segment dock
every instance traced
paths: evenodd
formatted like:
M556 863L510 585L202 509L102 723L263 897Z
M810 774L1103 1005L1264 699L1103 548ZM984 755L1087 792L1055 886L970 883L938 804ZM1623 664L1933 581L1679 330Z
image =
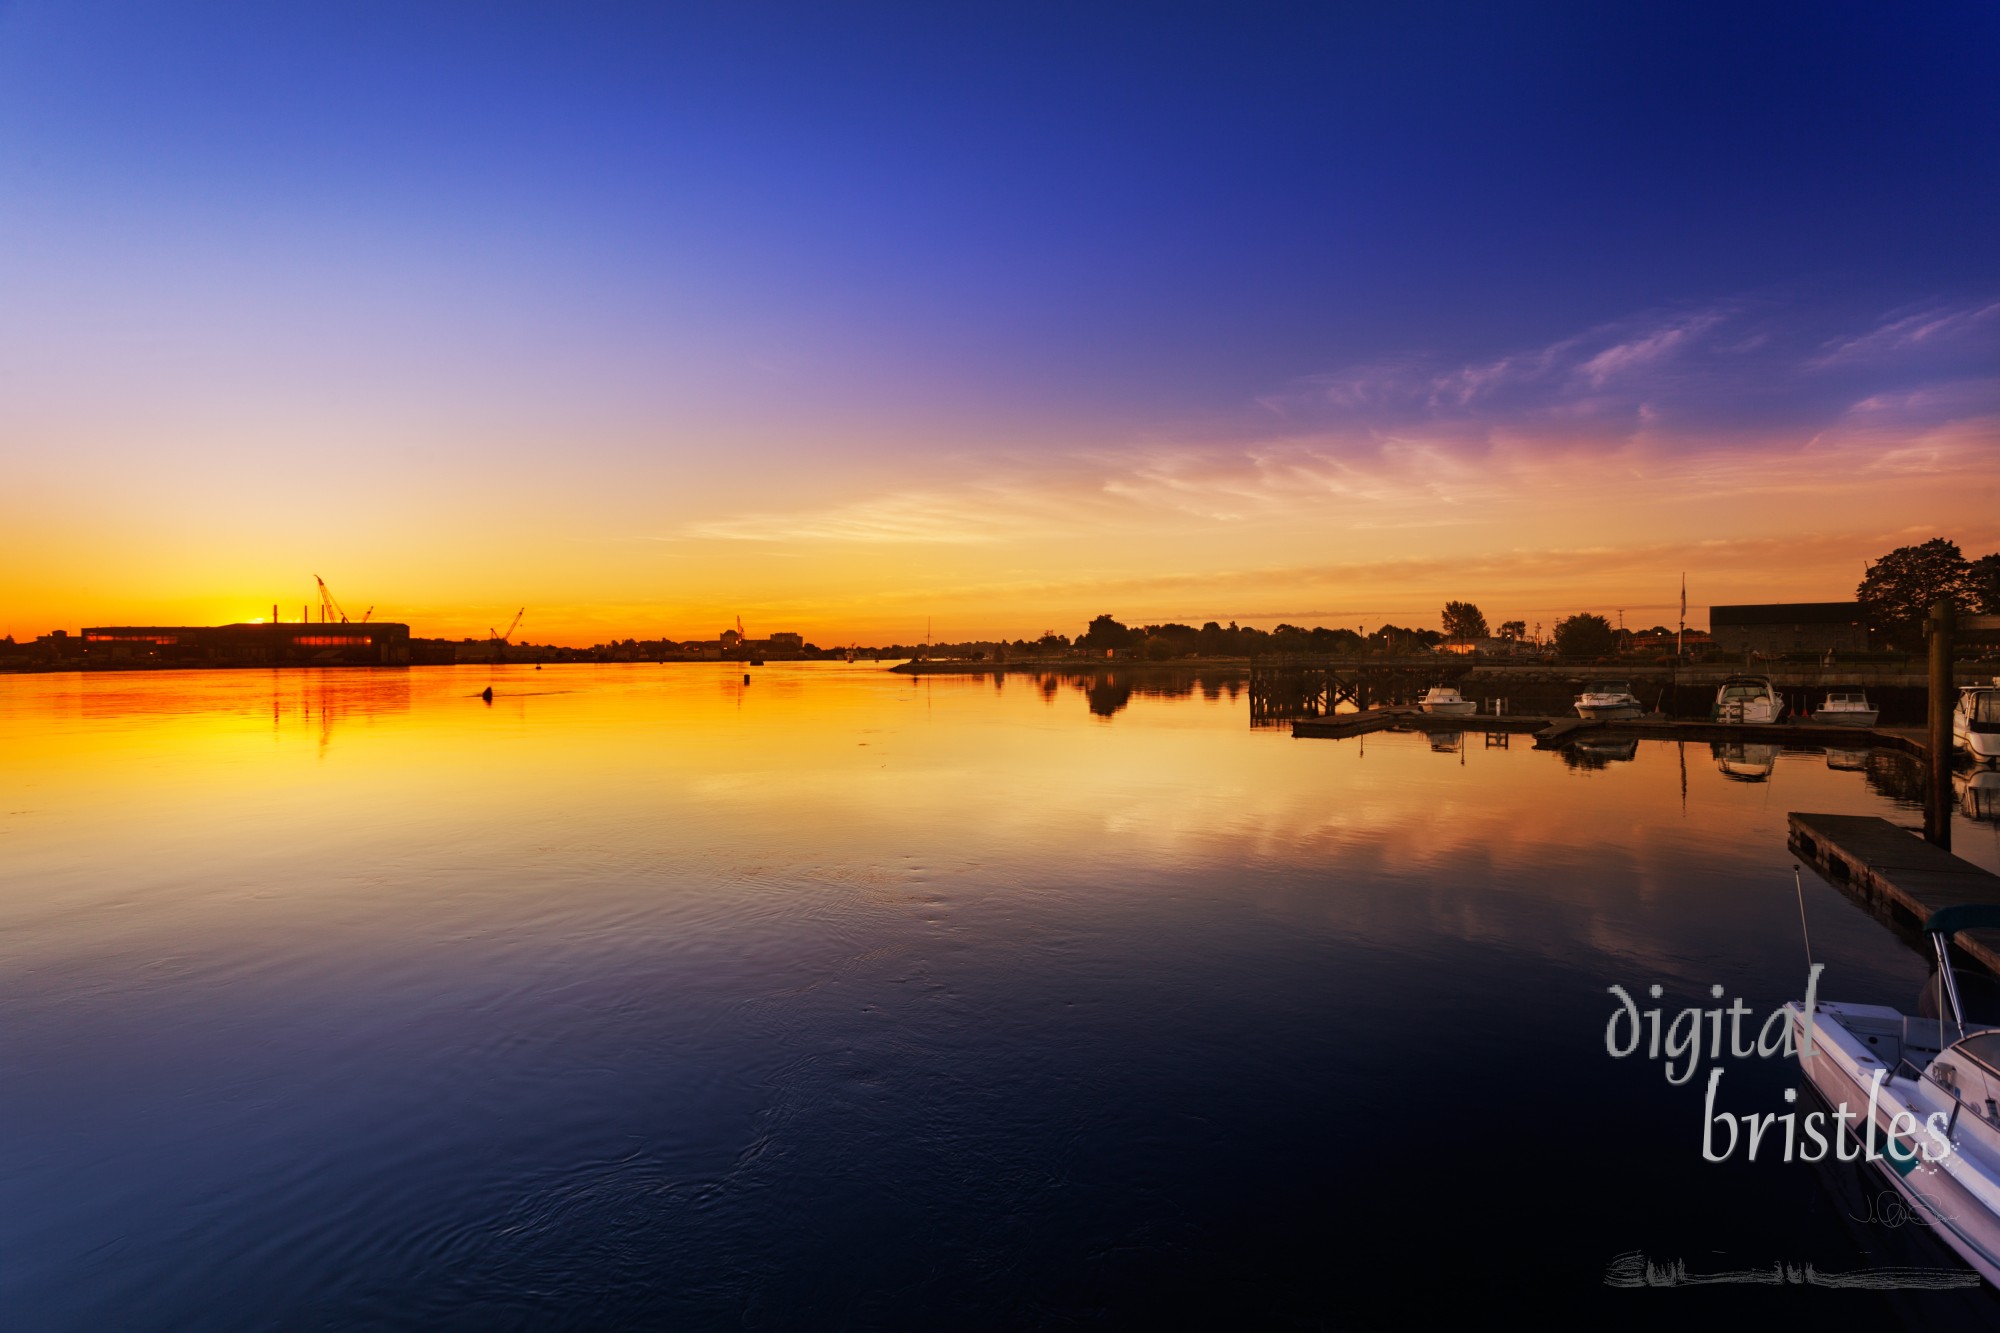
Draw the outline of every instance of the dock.
M1881 920L1909 938L1937 910L1951 905L2000 902L2000 877L1925 841L1918 833L1877 817L1793 812L1788 815L1788 846L1793 854ZM1956 948L1975 959L1989 971L2000 976L2000 931L1969 931L1954 942Z

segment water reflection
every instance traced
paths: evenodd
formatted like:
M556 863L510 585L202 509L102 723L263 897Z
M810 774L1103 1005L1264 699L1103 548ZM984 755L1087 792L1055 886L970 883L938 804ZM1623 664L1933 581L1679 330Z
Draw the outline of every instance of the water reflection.
M1711 751L1717 768L1725 777L1738 782L1762 782L1768 779L1774 770L1780 745L1750 742L1711 742Z
M1793 764L1781 804L1648 740L1587 783L1551 753L1394 732L1341 743L1248 728L1241 689L1203 676L906 677L844 664L767 664L746 688L734 664L413 669L378 687L356 673L123 680L124 705L84 710L76 678L0 677L0 1177L0 1307L22 1328L193 1327L240 1309L258 1326L1178 1326L1398 1326L1443 1252L1468 1288L1526 1302L1563 1327L1630 1318L1631 1302L1596 1279L1619 1250L1712 1255L1715 1268L1812 1261L1831 1272L1857 1267L1804 1167L1738 1172L1700 1166L1697 1098L1603 1052L1606 985L1663 986L1669 1006L1706 1003L1716 983L1762 1009L1799 989L1799 908L1783 855L1785 807L1894 816L1875 776ZM1842 998L1900 1004L1923 978L1922 961L1828 887L1806 880L1813 949ZM1547 1142L1546 1102L1509 1094L1529 1067L1613 1113L1571 1121L1564 1151L1597 1165L1558 1194L1521 1187L1518 1158L1491 1145ZM1354 1151L1387 1135L1425 1148L1472 1208L1409 1191L1407 1155ZM1501 1090L1474 1100L1411 1096L1410 1051L1450 1048L1456 1086ZM1755 1060L1729 1068L1731 1109L1777 1108L1791 1068Z
M2000 823L2000 771L1989 766L1955 772L1953 781L1957 792L1960 808L1967 818L1987 823Z
M1633 739L1623 739L1593 737L1574 741L1563 750L1564 761L1569 768L1586 771L1602 769L1612 762L1632 762L1638 755L1638 742Z

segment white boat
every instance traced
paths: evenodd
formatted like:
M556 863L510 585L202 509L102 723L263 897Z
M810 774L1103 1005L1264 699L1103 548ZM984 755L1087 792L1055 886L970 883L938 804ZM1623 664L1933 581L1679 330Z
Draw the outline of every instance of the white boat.
M1828 692L1820 708L1810 715L1815 723L1864 727L1872 727L1878 719L1879 710L1870 704L1864 692Z
M1466 699L1455 687L1441 685L1430 688L1418 703L1426 714L1449 715L1467 715L1476 713L1478 705L1476 701Z
M1960 687L1960 698L1953 715L1954 743L1981 762L2000 762L2000 677L1995 677L1993 685Z
M1767 677L1733 676L1726 679L1719 689L1711 717L1712 721L1744 725L1776 724L1782 719L1785 709L1784 701Z
M1960 930L2000 928L2000 906L1962 904L1937 911L1924 926L1938 957L1938 969L1915 1016L1885 1006L1796 1001L1784 1005L1803 1072L1832 1111L1799 1115L1809 1138L1823 1122L1838 1154L1868 1160L1909 1205L1915 1219L1926 1224L1989 1282L2000 1286L2000 1099L2000 1028L1965 1021L1959 974L1951 968L1948 938Z
M1601 681L1589 684L1573 703L1579 717L1592 720L1611 720L1635 718L1641 715L1644 709L1625 681Z

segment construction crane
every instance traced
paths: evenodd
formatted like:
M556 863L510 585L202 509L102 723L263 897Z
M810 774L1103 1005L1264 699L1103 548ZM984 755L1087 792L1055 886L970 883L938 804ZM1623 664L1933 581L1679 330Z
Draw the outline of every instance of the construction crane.
M331 593L323 578L315 574L321 606L321 623L348 623L349 618ZM365 613L361 620L366 621L367 617ZM372 614L372 605L369 610Z
M510 622L508 629L502 633L489 628L490 641L492 644L495 663L504 660L504 650L523 617L525 609L523 606L516 614Z

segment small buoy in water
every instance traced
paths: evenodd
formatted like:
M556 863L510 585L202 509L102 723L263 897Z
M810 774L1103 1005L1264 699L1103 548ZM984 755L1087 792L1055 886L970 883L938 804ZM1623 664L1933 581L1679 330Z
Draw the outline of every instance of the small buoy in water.
M489 686L484 689L481 696L489 705L493 699L493 689Z
M746 685L752 682L749 674L745 673L743 677L743 683Z

